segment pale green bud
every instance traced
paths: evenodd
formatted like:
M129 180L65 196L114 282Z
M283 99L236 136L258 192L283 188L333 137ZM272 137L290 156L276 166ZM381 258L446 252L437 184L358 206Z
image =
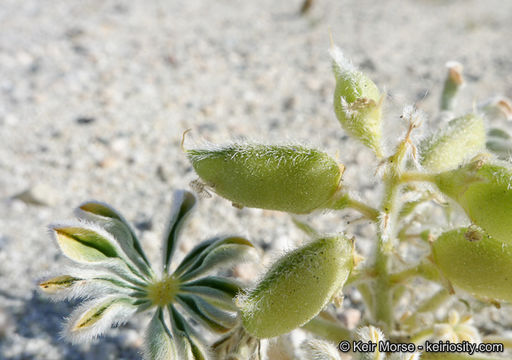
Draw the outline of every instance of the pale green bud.
M321 238L287 254L275 262L254 288L247 293L238 297L238 301L244 326L249 333L260 338L271 338L289 332L298 327L303 325L317 315L341 289L347 278L353 266L353 246L350 240L343 237Z
M382 152L380 143L381 139L381 109L383 96L373 81L364 74L356 69L343 55L339 48L334 47L329 51L333 60L333 69L336 80L336 86L334 94L334 109L337 117L345 131L351 136L357 139L374 151L378 157L382 157Z
M486 134L483 119L479 116L475 114L469 114L452 120L445 126L432 136L424 141L420 146L420 163L427 169L434 172L440 172L456 168L465 160L472 157L485 149Z
M483 163L483 160L476 160L471 163L458 169L441 173L435 177L435 182L441 191L456 201L464 210L473 223L480 227L496 240L512 243L512 171L507 167L497 164Z
M331 157L320 151L299 146L255 145L234 144L228 146L211 149L188 150L188 156L195 170L201 179L218 194L239 206L259 208L284 211L292 213L309 213L316 209L326 207L338 188L340 183L342 173L339 165Z
M434 261L448 280L454 285L476 296L499 300L512 301L512 254L512 246L490 237L482 231L472 227L453 230L441 235L432 245Z
M444 111L448 110L450 111L454 109L455 105L455 100L457 93L460 88L464 83L463 74L462 76L463 67L460 63L453 61L449 61L446 65L448 72L446 77L442 94L441 99L441 103L440 108Z

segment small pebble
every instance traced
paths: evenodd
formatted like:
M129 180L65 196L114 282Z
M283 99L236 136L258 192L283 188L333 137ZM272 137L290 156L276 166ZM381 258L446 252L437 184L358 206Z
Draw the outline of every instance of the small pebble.
M95 120L95 118L91 117L78 117L76 120L77 124L83 125L87 125L93 123Z

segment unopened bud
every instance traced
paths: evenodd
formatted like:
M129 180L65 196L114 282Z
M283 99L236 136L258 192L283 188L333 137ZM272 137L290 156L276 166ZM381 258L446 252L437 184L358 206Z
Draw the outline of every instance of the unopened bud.
M353 66L343 55L340 49L336 47L332 47L330 51L333 62L333 69L336 80L336 88L334 94L334 109L337 117L345 131L350 135L372 149L378 157L382 157L381 142L381 108L383 96L372 80Z

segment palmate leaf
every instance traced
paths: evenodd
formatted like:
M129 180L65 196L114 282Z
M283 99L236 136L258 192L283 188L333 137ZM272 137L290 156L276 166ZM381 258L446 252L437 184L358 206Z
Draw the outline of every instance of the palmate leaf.
M188 191L182 190L180 191L175 191L174 195L169 224L165 240L164 257L163 256L164 264L164 270L168 271L171 259L175 251L176 246L179 234L190 213L195 206L197 201L194 195Z
M202 339L186 321L194 319L215 333L226 333L238 324L236 307L232 298L241 290L241 284L228 278L213 276L196 279L215 269L220 269L245 256L255 247L245 238L233 236L219 236L199 244L185 257L175 273L169 274L170 263L177 244L178 237L187 217L196 204L196 197L187 191L177 191L174 196L174 203L164 250L164 273L157 278L146 261L142 251L138 251L138 241L133 232L120 215L107 205L96 202L85 203L75 212L82 221L63 225L55 225L51 227L57 242L65 256L83 265L66 269L65 274L40 283L41 290L59 299L88 298L71 316L64 331L65 335L73 342L87 341L101 334L113 324L122 323L136 313L156 308L156 313L149 324L145 339L145 358L153 360L207 360L209 354ZM170 323L163 317L166 307L170 315ZM176 306L186 313L186 318L176 311Z
M179 358L178 350L176 346L175 339L167 327L163 317L163 309L158 308L151 321L146 331L145 342L145 347L144 358L147 360L178 360Z
M80 219L91 222L101 227L111 234L128 259L144 274L150 278L153 274L146 257L135 234L126 221L113 209L105 204L97 202L86 202L75 210L76 216Z
M201 251L191 250L196 255L195 259L191 258L185 258L182 264L186 261L188 265L183 267L180 265L174 274L180 277L181 281L188 281L205 274L213 270L217 270L231 266L233 262L242 260L249 255L249 251L254 249L254 245L245 238L236 236L217 237L213 242L210 240L209 245ZM200 243L196 248L203 247Z

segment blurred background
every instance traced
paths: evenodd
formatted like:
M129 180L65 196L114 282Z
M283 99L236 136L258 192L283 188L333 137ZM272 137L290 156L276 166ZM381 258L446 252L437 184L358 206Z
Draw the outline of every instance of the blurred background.
M299 141L325 150L347 166L345 180L365 200L376 204L379 193L373 182L375 162L371 153L345 136L331 108L334 83L328 55L329 33L344 52L386 92L384 130L388 135L387 146L392 146L404 127L399 118L403 105L414 104L429 114L424 128L435 123L446 61L456 60L463 63L466 85L459 101L461 112L472 110L473 104L499 94L512 97L512 2L497 0L423 0L395 1L347 0L316 0L306 14L300 14L302 0L218 1L0 0L0 359L140 359L141 333L148 319L141 316L90 345L73 346L59 338L62 321L74 304L49 301L36 292L38 280L68 263L48 234L47 224L72 218L72 209L90 198L106 202L122 212L134 226L151 258L157 259L174 189L187 188L195 176L179 145L184 129L193 129L184 146L192 147L207 141L225 143L239 138L272 142ZM271 253L289 248L304 238L285 214L251 209L236 210L224 199L202 199L185 232L181 251L189 250L197 241L225 232L243 234ZM324 231L346 231L360 238L371 238L374 229L364 224L349 225L352 214L321 214L308 220ZM501 316L496 311L483 326L492 326ZM251 277L254 270L247 266L245 276Z

